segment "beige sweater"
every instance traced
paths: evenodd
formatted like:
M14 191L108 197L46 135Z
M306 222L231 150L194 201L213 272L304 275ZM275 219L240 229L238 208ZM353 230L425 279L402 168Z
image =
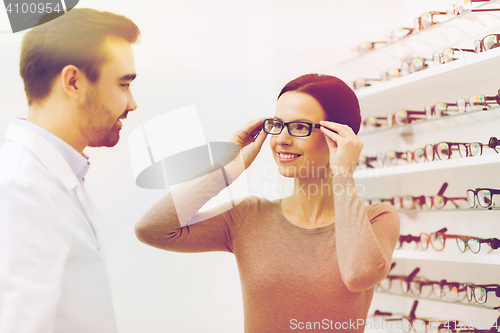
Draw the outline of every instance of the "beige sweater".
M137 224L136 231L141 241L166 250L182 252L225 251L234 253L237 261L243 293L246 333L283 332L325 332L329 331L362 332L373 295L373 287L387 275L390 266L392 254L399 235L399 219L397 214L389 205L379 204L365 207L357 194L346 194L346 189L354 192L354 181L348 172L334 178L333 183L343 185L344 194L334 196L335 222L325 227L306 229L296 226L286 219L280 208L280 200L270 201L264 198L250 197L243 200L233 208L207 219L205 214L196 214L200 207L224 188L225 184L212 174L190 182L174 190L175 205L170 193L150 209ZM189 221L188 225L181 227L175 209L183 211L181 220Z

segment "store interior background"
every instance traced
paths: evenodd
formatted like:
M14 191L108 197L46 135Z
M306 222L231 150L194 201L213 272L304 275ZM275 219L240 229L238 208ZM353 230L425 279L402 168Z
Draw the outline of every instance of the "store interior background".
M224 141L251 119L264 116L273 116L277 95L284 84L296 77L308 73L330 74L345 78L350 75L338 64L357 55L350 48L362 42L384 40L385 33L399 26L413 26L413 19L426 11L444 10L451 0L358 0L354 1L316 0L238 0L182 1L80 0L78 8L86 7L114 12L131 18L142 30L141 43L134 46L138 78L130 85L138 107L124 122L120 142L113 148L88 148L84 151L90 156L91 166L86 178L86 188L95 208L95 219L100 235L103 251L108 264L118 324L120 333L206 332L227 333L243 332L243 308L237 265L231 253L178 254L163 251L141 244L134 235L134 225L143 213L167 191L138 188L132 173L128 145L128 134L146 121L172 110L192 104L196 104L206 141ZM0 33L0 139L2 143L9 122L16 117L26 117L27 104L19 69L20 47L23 33L12 34ZM278 179L268 140L248 174L249 193L270 198L284 197L287 180ZM473 275L459 276L464 272L481 270L483 275L494 277L499 271L491 265L481 267L470 264L441 265L427 262L427 270L454 271L447 279L465 282ZM454 315L465 316L469 308L451 307L442 303L422 302L416 314L431 316L441 310L445 319ZM377 297L377 309L406 313L410 311L413 300ZM441 185L439 175L434 175L421 183L421 189L432 188L431 194ZM1 8L0 13L0 31L10 30L6 12ZM407 274L420 263L415 260L398 274ZM483 316L496 319L495 312ZM366 72L374 65L366 63ZM500 135L489 130L488 135Z

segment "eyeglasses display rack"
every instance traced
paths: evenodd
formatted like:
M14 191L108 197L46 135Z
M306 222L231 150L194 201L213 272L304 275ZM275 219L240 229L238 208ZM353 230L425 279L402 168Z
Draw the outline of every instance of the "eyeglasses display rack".
M479 53L458 51L457 59L385 81L373 81L370 85L355 90L360 103L362 118L379 117L402 110L423 110L426 106L453 102L475 95L496 96L500 89L500 46ZM398 165L369 168L358 167L354 175L360 196L365 199L413 195L436 195L444 181L449 184L444 195L450 197L467 197L467 189L484 188L500 189L500 146L497 153L492 148L482 155L419 163L402 163ZM399 40L377 46L338 65L336 74L347 82L362 78L380 78L380 73L399 66L410 57L432 58L433 54L447 48L474 49L475 42L490 34L500 34L500 11L468 11L409 35ZM493 103L479 109L466 108L465 112L393 126L363 127L358 135L365 145L361 154L373 156L385 151L407 151L439 142L488 142L490 137L500 138L500 105ZM477 253L459 251L454 239L447 239L445 248L441 251L430 248L423 250L408 242L395 251L392 258L396 265L389 274L408 275L416 267L420 268L417 276L419 280L454 281L479 285L500 284L500 249L495 250L485 243ZM376 290L368 315L366 332L404 332L393 323L390 328L380 324L380 316L373 316L376 310L394 313L409 313L418 298L417 317L444 320L463 320L470 328L489 329L500 314L500 298L491 292L485 305L466 301L466 290L457 290L459 298L455 300L441 299L423 294L406 293L397 286L392 286L390 290ZM398 210L401 222L400 235L417 235L447 228L448 233L480 238L500 238L500 198L494 198L494 209L461 207L457 209L449 203L442 209L424 209ZM500 1L473 2L473 8L500 8Z

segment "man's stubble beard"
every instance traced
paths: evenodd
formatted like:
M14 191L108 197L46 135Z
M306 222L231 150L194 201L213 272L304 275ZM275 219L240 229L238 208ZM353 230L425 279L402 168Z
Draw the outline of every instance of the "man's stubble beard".
M86 95L85 102L80 107L80 111L84 120L81 123L80 130L83 136L88 143L88 147L114 147L118 142L120 137L119 134L120 127L115 122L119 119L114 119L111 112L103 106L100 100L100 95L97 89L91 89ZM109 125L113 121L113 126L109 129Z

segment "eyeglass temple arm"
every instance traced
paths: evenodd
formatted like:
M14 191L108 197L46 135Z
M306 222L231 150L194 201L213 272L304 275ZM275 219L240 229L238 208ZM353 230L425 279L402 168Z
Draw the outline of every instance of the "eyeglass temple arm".
M418 267L416 268L407 276L405 280L408 281L408 282L413 280L416 275L417 275L420 270L420 268Z
M448 186L448 183L446 182L444 182L437 195L439 196L443 196L444 193Z
M391 316L394 315L390 312L382 312L378 310L377 309L374 313L374 315L385 316Z
M492 11L500 11L500 8L492 8L490 9L472 9L471 12L477 12Z
M319 129L324 126L321 125L319 124L311 124L313 128L317 128ZM338 134L338 132L327 127L323 127L325 128L337 134Z
M415 313L416 309L418 305L418 300L415 300L413 304L412 308L409 315L410 320L414 320L416 318Z
M473 49L463 48L452 48L453 51L460 51L471 52L475 53L477 52ZM489 0L483 0L486 1L491 1Z
M389 272L393 270L392 269L396 266L396 263L394 262L390 264L392 265L391 266Z
M427 113L424 109L424 111L420 110L404 110L407 114L408 116L412 114L425 115Z

